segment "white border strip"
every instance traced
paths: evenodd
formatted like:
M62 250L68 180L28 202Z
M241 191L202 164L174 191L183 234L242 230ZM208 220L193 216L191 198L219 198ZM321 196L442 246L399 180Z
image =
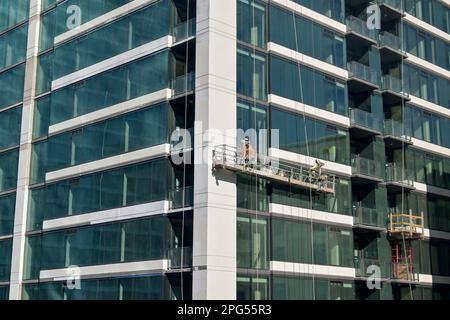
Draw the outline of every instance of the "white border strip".
M279 204L273 203L269 203L269 212L275 214L293 218L298 218L306 220L311 220L317 222L327 223L331 223L335 225L340 225L349 227L353 227L354 223L354 217L350 216L320 211L297 207L290 206Z
M79 267L79 275L81 279L91 277L108 277L126 274L131 274L151 272L163 272L167 270L169 263L167 259L163 259L159 260L155 260L112 264ZM73 275L70 268L61 268L63 269L43 270L40 271L40 280L63 281L73 279Z
M48 130L50 135L54 135L96 122L136 110L160 102L168 100L172 97L172 89L162 89L162 90L120 103L109 107L103 108L81 116L58 123L50 126Z
M434 238L446 240L450 240L450 233L448 232L447 232L436 230L425 228L423 230L425 238L429 238L427 239Z
M405 21L406 21L414 25L419 28L428 33L431 33L436 36L439 37L448 42L450 42L450 35L443 31L417 18L410 14L406 13L405 14Z
M96 29L104 25L143 7L156 1L157 0L134 0L124 5L98 17L72 30L66 32L55 37L54 41L54 45L56 46L62 43L70 40L94 29Z
M273 94L268 94L268 102L271 104L287 110L293 111L299 114L303 114L304 113L312 118L321 120L329 123L333 123L339 126L346 128L350 128L350 118L339 114L308 105L289 99Z
M112 69L156 52L166 48L171 47L173 40L171 36L165 36L163 37L130 50L85 68L69 74L52 81L51 90L54 91L64 87Z
M445 197L449 197L450 199L450 190L437 187L428 185L423 183L415 182L414 181L414 185L416 188L415 192L428 193L429 193L442 196Z
M315 164L316 158L306 156L306 155L299 154L274 148L269 148L269 156L290 162L306 166L311 166ZM327 172L331 172L343 176L347 177L351 177L352 173L352 169L351 166L345 165L330 161L320 160L325 164L324 169Z
M302 274L306 276L310 276L313 275L326 277L333 278L337 277L338 278L354 279L356 276L356 269L347 267L328 266L311 264L299 263L284 262L276 261L270 261L270 270L274 272L281 272L297 274Z
M413 138L411 138L413 143L414 148L419 149L425 151L429 153L437 154L448 158L450 157L450 149L445 147L428 142L419 139ZM450 133L445 133L448 134Z
M341 33L339 34L344 35L347 33L347 29L346 25L328 17L308 8L298 4L290 0L272 0L271 2L276 4L289 10L293 10L296 14L304 17L317 23L321 25L329 28L336 32Z
M409 53L407 53L407 59L410 64L417 66L430 72L438 75L447 79L450 79L450 71L432 63L420 58Z
M409 94L410 100L408 103L413 105L417 107L430 112L439 114L445 117L450 117L450 109L444 107L428 101L420 98L413 95Z
M349 72L346 70L336 66L301 53L295 51L273 42L268 42L267 47L268 51L275 53L290 60L297 62L309 67L327 74L338 78L345 81L349 79Z
M439 276L426 274L419 274L419 280L420 284L436 284L434 283L443 284L450 284L450 277L443 276Z
M131 206L83 214L48 220L44 220L42 230L45 231L50 231L60 229L89 225L94 225L103 223L120 221L130 219L139 218L156 215L165 214L169 212L170 204L168 200L154 202Z
M169 143L155 146L106 158L99 160L62 169L57 171L47 172L45 178L46 183L50 183L56 181L75 177L99 171L107 170L112 168L126 165L160 157L169 155L171 148Z

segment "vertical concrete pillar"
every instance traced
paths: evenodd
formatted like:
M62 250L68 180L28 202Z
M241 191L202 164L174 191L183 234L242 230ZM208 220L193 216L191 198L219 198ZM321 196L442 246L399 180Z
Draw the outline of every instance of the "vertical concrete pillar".
M24 94L21 127L20 146L16 198L12 255L11 268L10 289L9 300L17 300L21 299L21 288L23 276L25 253L25 237L28 206L30 167L31 159L31 147L33 124L34 104L36 84L37 60L39 41L40 20L41 0L30 0L30 13L27 48L25 74Z
M235 131L236 125L236 19L236 0L197 0L196 80L196 116L195 141L194 222L193 265L193 299L236 299L236 179L234 174L223 172L212 172L212 151L217 144L236 145ZM205 130L211 132L208 136L204 134Z

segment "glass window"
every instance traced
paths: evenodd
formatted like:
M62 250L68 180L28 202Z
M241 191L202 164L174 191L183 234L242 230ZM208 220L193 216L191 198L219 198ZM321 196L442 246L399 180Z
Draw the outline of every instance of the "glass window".
M159 159L126 167L89 175L67 181L63 181L32 189L30 196L28 227L31 231L41 227L42 221L52 219L121 207L163 200L167 200L169 190L175 187L175 179L182 180L178 175L176 167L171 166L166 159ZM188 181L192 181L191 174L191 168L187 168L186 182L188 188Z
M16 195L15 193L8 195L0 197L0 236L10 235L13 234L15 209Z
M270 9L270 18L271 22L270 27L270 41L281 45L288 48L340 67L344 67L345 47L345 43L343 38L318 24L298 16L293 17L292 12L285 10L273 5Z
M268 249L269 245L268 230L268 222L267 218L257 218L253 216L239 216L237 219L237 264L239 268L266 269L269 267L269 260Z
M20 150L16 149L11 151L0 153L0 192L11 190L16 188L17 184L18 165L19 155L19 151Z
M271 130L275 129L279 130L279 145L280 149L322 159L345 164L349 163L350 153L350 146L349 134L347 130L326 123L321 121L303 117L302 115L284 111L272 107L272 113Z
M143 95L169 87L169 52L165 50L160 52L117 68L68 87L52 92L51 96L38 100L34 134L35 137L46 133L48 129L48 125L52 125L64 121L116 104L139 97Z
M10 279L11 260L12 254L12 239L8 239L10 240L4 240L0 241L0 281L3 282L8 282Z
M67 167L89 162L161 144L168 142L168 135L175 124L168 124L168 104L160 104L155 106L104 121L73 131L54 136L33 145L31 182L35 183L44 181L46 173ZM42 104L38 103L37 107L39 112Z
M40 270L46 270L66 268L73 265L80 266L89 266L111 264L123 262L148 261L168 258L168 250L179 247L176 240L175 228L183 229L181 221L174 222L162 215L142 219L76 228L65 230L48 232L41 235L34 235L27 238L26 250L25 275L26 279L38 279ZM185 229L187 225L192 225L192 215L187 215Z
M267 77L266 57L260 54L251 52L243 48L238 48L237 57L237 92L243 95L261 100L267 100L267 86L266 81Z
M304 66L286 60L275 56L271 56L270 63L270 83L271 93L279 96L300 102L335 113L343 115L347 115L348 111L347 92L347 88L345 84L329 77L322 73ZM299 76L299 75L301 75L301 82Z
M22 101L23 97L24 89L25 65L24 63L14 67L4 72L0 73L0 83L9 85L0 85L0 110L4 108L18 103Z
M21 122L22 118L22 106L17 107L0 112L0 150L14 146L20 144Z
M159 38L169 33L169 8L168 1L157 1L157 2L143 9L133 13L87 34L82 37L63 44L54 49L53 70L52 72L53 80L87 67L94 64ZM66 27L65 18L55 17L60 25L55 33L62 33ZM42 36L41 48L48 47L52 41L46 36ZM61 15L67 14L57 8L57 14ZM50 12L49 16L50 24L54 21ZM43 32L48 32L50 28L43 28ZM90 12L89 7L81 12ZM47 19L43 19L43 23L46 24Z
M239 40L262 48L266 48L266 10L265 5L263 2L252 0L249 1L245 0L237 0L237 24L238 28L237 32Z
M19 27L0 36L0 70L1 70L15 64L25 61L26 52L27 46L28 24L25 24Z
M29 14L30 0L2 0L0 3L0 31L4 30L28 19Z

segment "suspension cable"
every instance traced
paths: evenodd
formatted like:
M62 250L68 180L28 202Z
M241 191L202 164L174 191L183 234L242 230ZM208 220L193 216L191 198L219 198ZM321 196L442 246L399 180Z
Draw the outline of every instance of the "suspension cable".
M301 65L300 61L297 58L297 67L299 83L300 99L302 110L302 115L304 123L304 130L306 146L306 152L309 159L310 157L310 151L309 144L307 126L306 124L307 122L304 101L303 84L302 82ZM310 223L310 230L311 252L311 257L312 265L314 265L314 254L314 236L313 231L314 227L313 220L313 196L312 185L310 182L309 189L309 211L307 215ZM291 10L294 30L295 45L296 53L300 53L299 48L299 42L297 28L297 21L294 8L292 6ZM315 300L315 275L312 271L312 296ZM298 101L296 99L294 104L298 105ZM299 234L301 233L299 227ZM301 220L299 216L299 221ZM309 267L308 272L309 274Z

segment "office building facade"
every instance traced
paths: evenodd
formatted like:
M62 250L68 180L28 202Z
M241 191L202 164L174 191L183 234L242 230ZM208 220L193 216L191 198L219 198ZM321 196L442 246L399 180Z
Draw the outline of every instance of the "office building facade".
M333 300L388 299L448 299L450 295L450 6L449 0L118 0L2 0L0 12L0 300L75 299L318 299Z

